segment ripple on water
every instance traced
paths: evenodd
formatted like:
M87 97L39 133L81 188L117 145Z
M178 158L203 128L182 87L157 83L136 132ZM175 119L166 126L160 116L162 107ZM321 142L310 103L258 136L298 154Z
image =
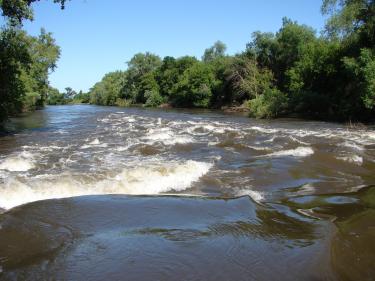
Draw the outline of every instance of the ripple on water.
M271 157L281 157L285 156L300 157L306 157L311 155L314 154L314 150L310 147L298 147L294 149L283 150L271 153L266 155L266 156Z
M290 218L274 210L257 206L246 198L231 200L180 198L156 198L113 196L99 196L47 201L26 205L7 213L2 219L6 226L0 232L0 251L6 259L0 263L4 270L5 277L17 278L26 275L38 280L46 278L77 280L83 277L93 280L103 280L110 276L115 279L120 279L124 276L133 280L178 280L182 273L188 280L248 280L250 274L257 280L271 280L277 277L287 280L298 280L321 277L330 273L329 268L324 267L324 272L316 271L316 267L327 258L324 239L319 238L320 228L319 223L308 223L297 218ZM11 236L11 229L19 233ZM27 240L27 251L21 251L25 246ZM42 266L46 261L49 266Z

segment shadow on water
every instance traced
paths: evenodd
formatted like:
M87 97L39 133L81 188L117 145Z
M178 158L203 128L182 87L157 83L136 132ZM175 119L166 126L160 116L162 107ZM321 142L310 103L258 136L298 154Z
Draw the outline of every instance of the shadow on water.
M38 110L30 113L25 113L15 118L11 118L0 126L0 135L1 137L14 134L19 133L26 130L45 130L48 122L48 116L45 111Z

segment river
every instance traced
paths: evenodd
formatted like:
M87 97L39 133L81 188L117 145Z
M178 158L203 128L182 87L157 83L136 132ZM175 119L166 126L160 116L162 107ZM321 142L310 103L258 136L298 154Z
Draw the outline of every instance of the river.
M10 133L0 137L0 207L3 213L0 217L0 280L375 280L375 129L370 127L351 127L334 123L285 119L267 121L209 111L175 110L154 110L83 105L52 106L11 121L7 126Z

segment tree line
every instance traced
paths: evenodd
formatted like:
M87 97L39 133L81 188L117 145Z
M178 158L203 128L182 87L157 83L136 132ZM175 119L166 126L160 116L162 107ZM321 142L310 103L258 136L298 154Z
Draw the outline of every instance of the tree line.
M65 92L61 93L58 89L54 88L50 88L46 102L46 104L51 105L57 105L76 104L86 104L90 102L90 98L89 93L85 93L81 91L77 92L70 87L66 87Z
M168 56L162 59L158 56L147 52L137 54L127 63L128 67L125 71L117 71L106 74L101 81L95 84L89 92L91 103L103 105L124 105L139 104L152 107L167 104L176 107L188 107L219 108L223 106L235 106L244 105L249 109L252 116L263 118L270 118L284 116L298 116L319 119L344 120L373 120L375 111L375 0L323 0L322 13L330 15L324 33L319 35L310 27L285 18L280 29L275 33L255 32L243 52L232 56L226 55L226 45L219 41L209 48L205 50L201 60L190 56L176 58Z
M109 72L85 94L81 93L76 100L93 104L127 106L135 104L150 107L166 106L181 107L218 108L225 106L240 106L248 108L252 116L260 118L270 118L286 116L299 116L308 118L338 120L358 120L369 121L374 119L375 107L375 0L323 0L322 13L329 16L324 32L318 34L310 27L285 18L280 29L275 33L255 32L243 52L235 55L226 55L226 45L218 40L212 47L206 49L201 59L190 56L176 58L169 56L163 58L148 52L135 54L127 64L126 70ZM27 53L16 37L8 37L3 31L2 42L15 42L11 49L18 64L12 66L8 69L9 73L21 73L13 80L1 81L1 90L3 95L3 82L12 81L7 88L10 100L18 95L24 99L27 95L22 92L47 93L48 99L41 98L39 104L46 102L53 104L65 103L69 99L74 100L74 96L59 93L55 90L46 91L46 87L40 92L35 88L23 88L16 83L23 73L30 75L28 71L22 69L22 62ZM27 4L25 9L3 9L16 22L30 16ZM45 65L43 69L52 70L54 64ZM54 1L63 5L65 1ZM1 45L1 52L6 49Z

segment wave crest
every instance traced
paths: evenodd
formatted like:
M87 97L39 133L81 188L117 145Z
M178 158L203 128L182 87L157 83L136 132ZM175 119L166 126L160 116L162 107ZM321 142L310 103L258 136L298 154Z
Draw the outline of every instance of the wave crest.
M112 177L108 175L106 178L100 180L94 178L83 180L81 175L74 176L70 174L58 175L47 175L44 177L39 177L25 183L15 177L6 179L5 185L1 191L0 204L0 208L8 209L25 203L42 200L87 195L120 194L143 195L147 194L152 195L170 191L181 191L190 187L193 182L197 181L210 170L213 164L204 162L199 162L190 160L183 163L174 162L161 165L153 164L146 166L123 169L120 173Z

